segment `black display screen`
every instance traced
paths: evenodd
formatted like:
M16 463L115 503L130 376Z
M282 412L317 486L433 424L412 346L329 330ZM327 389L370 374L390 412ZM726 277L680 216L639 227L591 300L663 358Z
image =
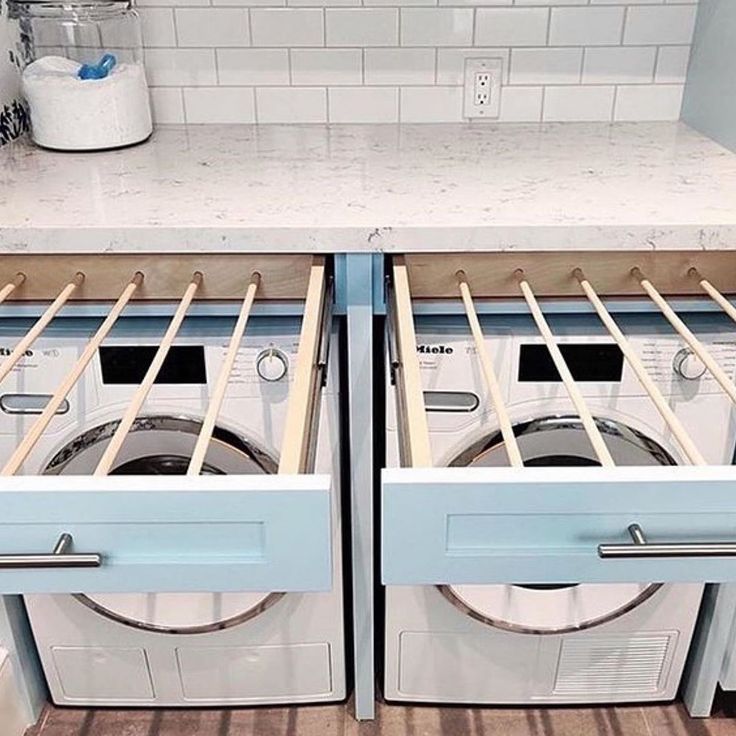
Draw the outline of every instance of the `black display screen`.
M104 346L99 349L103 383L108 384L139 384L150 366L158 348L153 346ZM172 346L155 381L156 384L203 384L207 383L204 350L204 346Z
M580 382L618 382L622 380L623 355L618 346L613 344L560 344L559 348L574 379ZM560 382L561 379L546 345L540 344L525 344L520 347L519 373L518 378L519 382Z

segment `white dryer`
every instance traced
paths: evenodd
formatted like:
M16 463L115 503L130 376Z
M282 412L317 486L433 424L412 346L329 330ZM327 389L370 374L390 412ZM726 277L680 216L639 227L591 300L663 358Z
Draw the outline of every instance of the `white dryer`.
M339 486L333 481L332 525L333 571L331 591L322 593L170 593L50 595L27 595L25 601L53 701L58 704L101 706L196 706L243 705L340 700L346 695L343 593ZM300 319L251 317L240 349L220 415L204 464L203 473L275 473L284 424L290 380L299 340ZM184 474L235 322L229 318L191 317L186 320L145 405L122 447L112 474ZM91 475L157 347L169 319L125 317L120 320L26 462L23 472ZM3 384L0 399L0 457L6 460L84 348L98 320L66 318L54 321ZM340 478L339 407L338 372L333 351L322 396L315 470ZM7 320L2 323L1 344L11 347L23 334L28 324Z
M555 585L510 585L388 586L385 594L385 697L390 700L483 704L570 703L664 700L676 695L702 597L701 584L586 584L570 578ZM526 466L595 465L599 464L547 351L530 318L523 315L485 316L482 326ZM507 457L465 320L427 316L416 320L418 348L434 463L438 466L506 466ZM668 429L615 344L592 315L557 314L548 317L566 359L617 465L679 464L684 460ZM616 318L650 373L710 464L731 464L736 434L732 405L700 363L658 316L619 314ZM731 323L704 315L690 315L690 324L724 368L733 374L736 363L736 334ZM395 389L387 380L387 466L399 466Z

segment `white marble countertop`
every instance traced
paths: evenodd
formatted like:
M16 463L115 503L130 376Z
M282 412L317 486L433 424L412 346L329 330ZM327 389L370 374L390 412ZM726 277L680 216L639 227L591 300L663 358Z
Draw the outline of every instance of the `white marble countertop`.
M348 251L602 249L736 248L736 155L679 123L573 124L538 125L306 126L236 126L160 127L148 143L127 150L89 154L54 153L34 148L30 143L12 144L0 151L0 252L291 250Z

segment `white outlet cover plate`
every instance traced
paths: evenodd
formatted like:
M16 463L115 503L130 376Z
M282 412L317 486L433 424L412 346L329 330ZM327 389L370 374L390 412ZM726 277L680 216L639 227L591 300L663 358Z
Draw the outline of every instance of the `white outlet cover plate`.
M466 58L464 76L464 117L468 119L498 119L500 112L501 83L503 70L503 58ZM490 91L490 99L487 105L475 105L475 77L478 72L488 72L491 78Z

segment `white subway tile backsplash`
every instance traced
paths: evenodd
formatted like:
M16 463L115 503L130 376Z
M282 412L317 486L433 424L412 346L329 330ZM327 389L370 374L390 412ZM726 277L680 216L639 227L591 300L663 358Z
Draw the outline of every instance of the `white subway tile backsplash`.
M501 121L674 119L678 116L698 0L139 0L153 110L156 122L272 122L276 123L365 122L451 122L463 120L463 89L466 58L502 59Z
M198 87L183 89L185 115L187 124L222 124L251 123L255 122L255 110L253 90L249 88Z
M435 80L435 71L436 53L435 49L425 48L369 48L364 51L365 75L365 85L410 85L433 84Z
M515 0L514 4L517 6L527 6L531 5L536 6L559 6L588 5L590 0ZM618 0L613 0L614 4L620 1ZM658 2L661 0L654 0ZM610 0L606 0L607 3Z
M388 6L395 7L399 6L403 7L412 6L435 6L438 4L438 0L401 0L400 3L395 0L363 0L362 4L367 7L376 6ZM459 2L451 4L460 5L464 3Z
M550 45L559 46L571 46L576 45L589 46L619 44L621 37L625 12L625 7L596 7L578 8L558 7L551 10L549 41Z
M150 48L145 50L144 57L148 82L153 86L171 86L212 85L217 84L215 53L213 49L162 49Z
M286 0L211 0L211 4L214 6L227 6L250 7L277 7L286 5ZM207 4L206 0L198 0L197 4Z
M400 89L400 118L402 122L428 123L433 122L458 122L463 120L462 114L463 106L463 91L461 87L444 87L440 86L428 87L413 87L407 86Z
M254 8L250 10L252 41L253 46L266 47L270 46L283 47L324 46L324 27L323 10L315 8L304 9L280 8Z
M614 119L618 121L666 121L679 119L684 85L655 84L651 85L623 86L618 88L614 115Z
M401 12L401 44L408 46L465 46L473 43L473 9L435 8L403 8Z
M475 44L489 46L534 46L546 44L550 9L544 8L478 8L476 12L475 35Z
M509 83L513 85L518 84L578 84L580 80L583 50L579 48L523 48L511 50Z
M357 7L361 6L361 0L287 0L286 4L290 7Z
M137 0L136 4L137 8L140 8L152 6L160 7L164 6L169 7L194 6L208 5L207 0Z
M666 0L628 0L625 4L630 5L659 5L664 4ZM589 0L591 5L609 5L624 4L621 0ZM676 0L679 2L697 2L697 0Z
M351 46L360 47L383 46L392 46L398 44L399 26L399 10L395 8L365 8L361 9L326 9L326 38L327 46Z
M655 75L655 82L664 83L684 83L686 76L690 53L690 46L664 46L659 49L657 60Z
M584 59L582 80L583 84L638 83L651 83L653 79L655 60L657 56L657 47L599 47L586 49Z
M628 9L623 44L689 44L692 38L697 5L669 5L667 6L650 6L632 7Z
M263 123L323 123L327 121L327 93L325 88L271 87L256 88L256 102L258 122Z
M615 86L581 86L546 87L545 91L543 113L543 120L555 122L580 121L607 121L611 119L614 102Z
M474 7L493 6L509 6L513 5L513 0L438 0L438 4L441 6L470 6Z
M359 85L362 81L362 51L358 49L292 49L291 54L292 84L299 85L327 86L332 85Z
M469 48L441 48L437 50L437 84L444 85L460 85L464 84L465 62L467 58L502 59L502 80L505 85L508 81L509 57L509 49L474 47Z
M259 86L290 85L289 49L254 49L220 49L216 50L219 84L226 85Z
M148 47L174 47L177 45L175 24L174 23L174 10L170 8L140 8L138 11L141 18L141 24L143 40L144 45Z
M214 48L219 47L250 46L249 16L247 9L237 8L181 8L175 10L178 45L182 47L203 47Z
M503 87L501 93L499 122L537 122L541 120L543 96L543 87Z
M360 87L332 88L328 90L329 108L329 119L331 123L391 123L398 122L399 110L399 90L395 87Z
M154 123L159 124L180 124L185 122L182 94L182 90L177 87L151 87L150 92L152 112Z

